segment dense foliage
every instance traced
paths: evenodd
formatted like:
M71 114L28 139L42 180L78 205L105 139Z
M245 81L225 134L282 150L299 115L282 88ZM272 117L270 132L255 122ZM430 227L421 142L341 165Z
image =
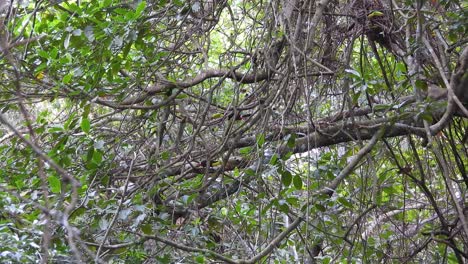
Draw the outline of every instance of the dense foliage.
M461 263L468 260L468 109L468 5L460 0L403 1L365 0L304 0L238 1L232 0L84 1L0 1L0 263L213 263Z

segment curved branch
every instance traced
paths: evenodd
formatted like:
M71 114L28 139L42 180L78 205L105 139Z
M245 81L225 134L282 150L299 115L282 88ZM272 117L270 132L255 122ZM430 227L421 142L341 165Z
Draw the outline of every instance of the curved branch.
M456 107L454 97L457 97L463 104L468 104L468 46L464 48L458 62L458 66L456 72L452 74L449 87L448 88L448 103L447 110L439 121L435 124L430 127L431 134L434 135L441 131L447 124L450 121L453 114L456 110Z
M328 194L328 195L332 194L344 178L350 174L365 155L369 153L381 137L384 135L386 127L383 126L375 133L371 139L356 155L346 167L342 169L337 177L326 187L314 193L314 195L324 194Z
M261 251L261 252L250 259L248 260L240 260L236 263L243 264L247 264L256 263L262 258L266 256L271 253L276 246L283 241L283 239L289 235L293 230L299 226L299 224L303 221L303 217L298 217L290 226L282 232L270 242L266 248Z

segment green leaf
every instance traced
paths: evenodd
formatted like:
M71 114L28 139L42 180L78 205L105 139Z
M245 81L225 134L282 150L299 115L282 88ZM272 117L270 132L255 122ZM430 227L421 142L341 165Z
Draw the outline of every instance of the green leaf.
M332 258L327 256L328 257L324 257L322 258L322 262L323 264L327 264L331 263Z
M287 144L287 145L289 148L293 148L295 147L296 139L297 138L296 134L291 134L288 139Z
M83 117L81 121L81 125L80 125L83 132L85 132L87 134L89 133L90 129L91 126L90 121L88 118L84 117Z
M199 196L199 193L193 193L195 194L187 195L182 196L182 200L184 204L184 205L188 205L192 203L193 200Z
M433 118L431 114L429 113L422 113L421 112L420 117L426 121L431 122L433 121Z
M19 179L18 178L15 182L16 187L19 189L21 189L25 186L25 182L23 178Z
M225 115L222 113L214 113L211 117L211 118L215 119L223 117Z
M106 73L106 77L107 81L112 82L114 81L114 75L112 71L112 69L108 70Z
M392 186L387 186L389 187L385 187L384 186L383 191L386 193L390 195L398 193L398 190Z
M293 179L291 172L290 172L286 170L285 170L281 172L281 180L284 186L286 187L290 186L290 185L292 181L292 177Z
M84 106L83 117L87 117L89 114L91 110L91 105L89 104L87 104Z
M293 152L289 151L289 152L282 156L281 159L284 161L288 160L293 154Z
M161 159L165 160L169 160L170 156L171 156L169 152L167 151L165 151L161 153Z
M124 59L128 57L127 56L130 50L132 45L133 45L133 41L130 41L130 42L126 44L122 52L122 56ZM112 70L115 72L117 72L114 69ZM120 64L119 62L119 66L120 68Z
M172 263L171 260L171 256L168 254L163 255L165 256L156 256L156 258L158 261L158 263L167 264Z
M255 176L256 174L254 170L250 168L248 168L243 172L248 176Z
M448 35L448 37L449 41L453 42L457 42L458 38L458 35L453 32L450 32Z
M353 208L353 206L348 200L343 197L340 197L337 199L339 203L340 203L346 207L349 208Z
M105 176L101 178L100 182L102 183L100 184L107 185L108 185L110 180L110 179L109 175L105 175Z
M146 1L141 1L138 5L135 11L135 17L139 17L142 13L143 11L146 7Z
M374 105L374 109L377 111L381 111L391 109L392 107L392 105L386 104L377 104L379 105Z
M406 67L404 63L402 62L398 62L396 66L396 68L399 72L404 73L406 73Z
M251 153L252 149L252 147L246 147L239 149L239 153L243 155L245 155Z
M427 91L428 87L427 83L425 81L421 80L416 80L415 83L416 88L420 89L421 90Z
M293 183L294 187L298 190L301 190L303 185L302 179L301 178L299 174L296 174L293 178Z
M196 263L205 263L205 257L202 255L197 255L195 258Z
M222 207L220 213L221 211L221 215L223 216L227 216L229 212L229 211L226 207Z
M62 132L63 132L64 128L58 125L57 126L53 126L50 128L48 130L49 133Z
M368 18L379 17L384 16L384 14L382 12L378 11L374 11L372 12L367 16Z
M88 149L86 157L86 162L88 163L92 160L94 153L95 150L93 146L92 146Z
M271 158L269 162L269 164L274 165L276 165L278 162L278 155L275 153Z
M288 197L290 198L286 198L286 200L288 204L293 206L296 207L300 206L300 202L298 198L296 197Z
M74 211L70 216L70 219L75 219L83 215L87 212L87 209L83 207L80 207L75 210Z
M61 192L61 180L54 176L49 176L48 179L49 184L52 193L56 193L56 194Z
M352 103L355 105L359 104L358 103L359 98L361 94L361 92L359 91L355 93L352 95Z
M66 75L65 75L62 80L63 85L64 84L68 84L71 80L73 76L73 75L74 74L70 73Z
M95 150L93 154L92 159L94 163L99 164L102 162L102 155L101 151L99 151Z
M316 204L314 205L319 211L324 212L326 211L326 209L323 205L319 204Z
M105 7L103 8L110 6L112 4L112 0L105 0L101 2L101 7Z
M279 206L279 210L284 213L289 213L289 205L286 203L280 203Z
M46 59L48 59L50 57L48 53L47 52L43 50L39 50L38 53L38 55Z
M66 53L66 54L60 57L59 62L62 64L66 64L71 62L72 61L72 57L70 53Z
M54 48L50 53L50 58L55 59L57 58L58 53L58 49L56 48Z
M152 228L150 224L144 224L146 225L142 225L141 228L142 232L147 235L153 234L152 233Z
M265 137L263 133L258 135L257 136L257 146L260 148L264 145L265 141Z

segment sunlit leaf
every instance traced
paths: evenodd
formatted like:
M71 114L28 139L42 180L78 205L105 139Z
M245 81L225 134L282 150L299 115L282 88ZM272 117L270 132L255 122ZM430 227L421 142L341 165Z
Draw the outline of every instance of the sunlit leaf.
M60 193L61 191L61 183L60 179L55 176L49 176L48 179L49 184L51 191L51 192L56 193Z
M135 12L135 16L138 17L140 16L146 7L146 1L141 1L137 6Z
M378 11L373 11L366 17L371 18L384 16L384 14L382 12Z
M89 118L83 117L81 121L81 124L80 125L83 132L88 133L89 133L91 125L90 120L88 119Z

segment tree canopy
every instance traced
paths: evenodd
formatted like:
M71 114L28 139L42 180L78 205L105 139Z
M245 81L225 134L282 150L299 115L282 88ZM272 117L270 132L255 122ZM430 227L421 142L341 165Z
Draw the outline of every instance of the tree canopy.
M317 0L236 1L232 0L78 1L0 1L0 239L0 263L293 263L462 263L468 261L468 4L458 0Z

